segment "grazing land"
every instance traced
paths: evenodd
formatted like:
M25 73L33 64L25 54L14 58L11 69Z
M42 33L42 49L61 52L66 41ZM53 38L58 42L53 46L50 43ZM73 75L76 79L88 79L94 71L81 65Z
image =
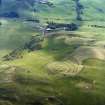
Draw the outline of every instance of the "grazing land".
M1 13L0 18L0 71L0 105L105 105L105 93L104 95L105 87L105 34L105 23L103 17L104 8L103 3L105 2L91 0L87 1L85 0L81 0L75 4L75 0L59 0L52 0L52 3L48 2L43 4L43 0L37 4L38 8L32 17L33 12L32 8L24 4L25 7L21 6L20 11L18 9L19 17L14 19L9 13L9 17L3 13ZM9 6L2 8L2 12L5 11L10 13L11 9L11 3L4 0ZM78 19L75 14L79 12L75 10L75 6L81 5L79 8L82 7L79 11L86 11L81 15L80 13ZM67 27L59 28L55 27L55 23L57 26L62 24ZM49 21L52 24L49 30L47 27ZM71 29L74 29L74 25L77 26L75 31ZM16 1L12 0L13 6ZM101 8L97 7L100 2ZM14 10L18 8L15 4ZM35 21L36 17L40 20ZM70 8L68 4L68 3L70 3ZM94 15L90 14L94 13ZM23 9L27 8L29 9ZM35 17L35 19L32 18Z

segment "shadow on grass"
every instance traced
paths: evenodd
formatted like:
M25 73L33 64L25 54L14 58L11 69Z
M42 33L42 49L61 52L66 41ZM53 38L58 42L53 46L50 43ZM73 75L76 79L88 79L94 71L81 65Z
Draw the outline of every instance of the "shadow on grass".
M48 53L53 55L56 61L57 60L63 60L66 56L74 51L77 47L77 45L69 45L64 42L65 39L63 38L59 39L55 39L58 37L54 36L52 36L46 39L47 40L47 44L44 48L44 51Z

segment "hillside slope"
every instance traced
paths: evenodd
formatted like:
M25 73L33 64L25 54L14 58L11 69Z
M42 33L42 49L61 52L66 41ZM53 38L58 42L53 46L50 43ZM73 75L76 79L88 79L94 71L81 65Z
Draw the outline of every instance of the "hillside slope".
M50 1L44 0L2 0L0 11L0 105L105 105L105 93L104 95L105 87L105 38L104 5L104 0L48 0ZM67 30L65 26L71 26L70 22L76 23L75 26L77 26L77 23L83 23L77 27L75 31ZM47 27L46 29L46 23L55 25L59 28L53 27L51 28L55 30L51 30ZM60 28L58 26L64 26ZM101 5L99 8L99 4Z
M6 13L13 12L17 13L20 17L29 18L35 17L38 18L45 20L63 20L68 21L76 19L76 15L77 15L76 11L79 11L80 14L82 19L85 20L104 20L103 17L104 15L105 17L105 7L104 5L105 1L103 0L85 0L56 0L58 1L52 0L39 0L41 1L35 0L8 0L4 0L2 1L1 10L2 12L0 14ZM75 7L77 6L76 2L80 3L77 5L80 7ZM78 10L82 8L82 11L80 11Z

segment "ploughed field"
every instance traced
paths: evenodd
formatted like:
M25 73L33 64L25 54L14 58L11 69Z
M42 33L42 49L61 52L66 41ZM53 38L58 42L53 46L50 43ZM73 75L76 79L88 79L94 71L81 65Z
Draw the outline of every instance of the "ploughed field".
M104 22L84 22L83 26L76 31L72 32L73 31L64 31L60 30L51 34L47 33L47 35L41 43L42 48L37 50L31 51L26 50L28 49L23 49L25 43L29 42L31 37L37 35L37 34L42 35L36 27L37 24L21 20L1 19L2 24L0 27L0 105L105 105L105 93L104 95L105 87L105 82L104 84L105 76L105 29L98 27L93 27L92 25L100 25L104 26L105 24ZM10 60L4 60L3 57L8 54L15 49L21 49L18 55L21 55L21 57ZM16 57L15 55L11 57Z

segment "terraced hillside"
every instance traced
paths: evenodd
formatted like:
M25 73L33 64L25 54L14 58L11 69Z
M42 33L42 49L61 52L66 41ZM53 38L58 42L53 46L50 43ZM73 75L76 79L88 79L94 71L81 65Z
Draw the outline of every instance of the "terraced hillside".
M104 95L105 87L104 81L105 79L105 34L104 9L104 0L67 0L22 0L24 1L18 0L3 0L2 5L0 16L1 16L0 21L0 105L105 105L105 93ZM76 27L75 31L73 30L74 26ZM12 16L10 15L12 11ZM99 4L101 5L99 8Z

